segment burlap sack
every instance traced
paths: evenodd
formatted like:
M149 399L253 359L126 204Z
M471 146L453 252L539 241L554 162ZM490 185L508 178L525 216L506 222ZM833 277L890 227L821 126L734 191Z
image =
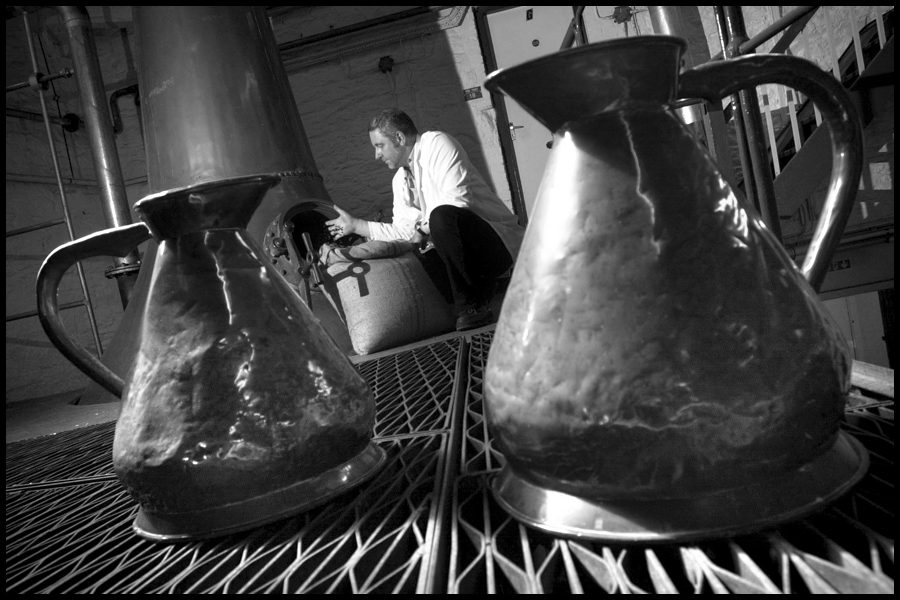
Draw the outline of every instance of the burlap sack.
M361 356L429 338L455 329L455 317L452 310L435 286L414 254L411 243L402 241L388 242L372 241L346 248L323 247L319 254L326 266L326 280L323 285L325 294L347 326L354 351Z

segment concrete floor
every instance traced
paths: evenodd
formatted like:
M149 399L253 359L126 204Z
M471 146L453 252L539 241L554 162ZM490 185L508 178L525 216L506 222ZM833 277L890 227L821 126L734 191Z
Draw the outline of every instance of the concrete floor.
M24 440L116 420L122 402L81 406L71 404L77 401L83 390L76 390L71 392L6 404L6 443Z

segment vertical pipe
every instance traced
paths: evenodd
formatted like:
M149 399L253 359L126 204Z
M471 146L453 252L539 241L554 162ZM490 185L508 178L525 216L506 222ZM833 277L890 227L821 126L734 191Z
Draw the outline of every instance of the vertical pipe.
M688 44L688 51L683 58L684 62L683 67L689 69L696 67L693 55L691 36L681 11L692 8L697 11L697 7L665 6L648 6L652 26L654 33L679 37L685 40ZM678 108L677 112L686 125L690 125L694 123L700 124L702 120L702 110L699 104Z
M760 206L754 183L751 164L747 147L741 99L738 94L733 94L731 100L732 116L735 126L735 137L744 185L744 192L748 201L761 213ZM726 25L723 7L717 6L715 10L716 21L720 39L720 43L723 49L723 55L726 55L730 44L730 36Z
M109 115L106 108L107 104L96 47L91 29L91 22L85 6L58 6L57 10L63 21L68 34L90 142L94 165L100 189L104 216L108 227L118 227L132 223L129 205ZM136 249L127 256L115 259L116 271L127 273L116 278L123 307L127 305L133 291L135 280L134 267L140 263Z
M56 149L45 99L43 94L43 90L39 87L37 91L39 98L52 159L69 237L70 241L75 239L67 198L61 175ZM82 264L78 263L76 267L78 274L95 346L99 356L103 354L102 346ZM38 65L27 11L23 11L24 22L33 72L38 73Z
M648 6L649 13L654 33L679 37L687 41L687 51L683 58L683 69L691 69L709 61L710 57L709 48L697 6ZM736 181L725 121L721 102L712 103L706 102L676 109L677 113L694 134L711 152L723 177L732 185L736 186ZM752 201L755 196L751 194L747 197Z
M585 39L583 29L581 26L584 6L574 7L574 14L565 34L563 42L561 43L560 50L564 50L569 48L576 44L585 44Z
M743 113L747 145L760 212L763 220L778 240L782 240L779 216L773 181L765 154L765 145L756 88L739 92L741 106ZM724 10L725 22L729 38L726 54L726 58L737 58L740 54L740 46L748 40L740 6L725 6Z

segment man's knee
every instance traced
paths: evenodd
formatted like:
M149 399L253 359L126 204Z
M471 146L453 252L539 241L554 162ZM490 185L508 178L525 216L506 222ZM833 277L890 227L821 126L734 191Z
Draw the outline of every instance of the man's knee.
M428 220L429 228L433 233L436 231L445 231L459 220L459 211L463 210L458 207L447 205L443 205L437 207L432 210Z

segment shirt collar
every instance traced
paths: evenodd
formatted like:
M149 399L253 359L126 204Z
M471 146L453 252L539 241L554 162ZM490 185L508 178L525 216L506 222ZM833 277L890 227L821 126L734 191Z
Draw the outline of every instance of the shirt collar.
M412 172L414 171L413 166L418 160L418 156L420 148L419 142L421 136L419 135L416 140L411 149L405 168Z

